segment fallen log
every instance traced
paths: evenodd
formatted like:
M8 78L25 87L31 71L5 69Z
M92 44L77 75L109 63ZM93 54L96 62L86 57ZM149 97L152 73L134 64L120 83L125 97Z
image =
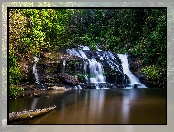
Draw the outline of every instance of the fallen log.
M20 112L15 112L9 113L9 122L10 124L23 121L30 120L28 119L34 118L47 113L55 109L56 108L55 104L53 107L50 107L41 109L37 109L34 111L32 110Z

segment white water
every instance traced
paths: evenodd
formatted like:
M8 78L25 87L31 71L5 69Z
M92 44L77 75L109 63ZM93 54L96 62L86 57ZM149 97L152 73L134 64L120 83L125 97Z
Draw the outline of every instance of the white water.
M85 53L81 50L79 50L79 52L81 56L81 58L86 59L88 59Z
M145 85L140 83L139 79L130 72L129 67L127 56L126 54L118 54L118 56L120 59L122 63L123 70L124 74L125 74L129 77L130 81L130 85L133 86L134 84L138 84L138 86L136 87L141 88L147 88Z
M64 58L63 63L62 73L66 73L65 72L66 60Z
M103 76L103 73L104 71L102 67L101 63L98 62L94 59L90 59L87 61L89 61L90 75L90 82L92 83L96 83L94 84L99 83L105 83L106 81L105 80L105 76Z
M86 60L84 63L84 71L86 75L87 68L87 64L89 64L90 73L90 77L88 81L88 82L93 83L96 85L96 89L98 89L99 88L98 83L106 83L105 79L106 81L104 74L103 76L104 71L101 63L97 61L95 60L97 59L88 59L88 58L85 53L84 51L86 50L90 50L89 48L85 46L86 47L82 47L83 50L77 50L77 51L73 49L68 49L67 52L72 55L79 57ZM87 76L86 79L87 81Z
M114 70L115 69L119 72L123 74L126 74L130 80L130 84L128 84L132 87L125 87L128 88L133 88L135 85L136 83L137 88L147 88L146 86L139 81L139 79L130 72L129 67L127 56L126 54L118 54L119 59L120 59L122 63L121 65L118 61L118 58L111 52L107 51L97 50L96 53L97 55L89 59L87 56L87 52L89 52L89 47L85 46L80 46L80 48L78 49L69 49L65 50L70 54L78 57L83 59L84 62L83 73L87 75L87 68L89 68L90 78L87 78L87 76L85 76L86 81L89 83L95 84L97 90L99 87L100 89L99 84L102 83L106 83L106 78L103 74L104 72L102 64L98 61L96 60L104 61L104 62L107 66L108 64L110 68ZM122 72L121 66L122 65L123 70Z
M88 46L81 46L83 50L90 50Z
M34 58L34 62L35 62L33 66L33 72L35 76L36 82L38 85L39 83L39 78L37 70L36 65L39 60L39 58L35 57Z

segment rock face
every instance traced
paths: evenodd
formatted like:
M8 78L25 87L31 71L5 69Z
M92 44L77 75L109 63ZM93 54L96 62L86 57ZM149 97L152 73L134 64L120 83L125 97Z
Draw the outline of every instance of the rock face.
M63 87L67 85L74 86L72 87L83 84L83 88L93 87L93 84L103 84L101 85L95 85L96 87L105 86L110 86L110 84L114 85L113 88L123 88L127 86L130 82L129 77L125 74L124 74L122 65L118 55L108 51L102 51L99 49L95 51L90 50L88 47L84 46L83 47L79 47L71 49L67 49L66 52L61 52L63 53L58 52L53 55L51 54L53 53L46 53L41 55L42 58L37 62L36 66L39 78L39 86L37 83L35 86L40 88L41 89L47 89L54 86ZM27 67L30 69L29 79L30 77L29 83L33 84L37 82L36 81L34 74L30 72L32 72L32 65L34 65L34 62ZM129 68L134 67L135 70L138 66L133 63L129 63L133 65ZM144 77L139 75L141 74L139 72L137 76L141 78L139 79L144 79ZM134 72L134 76L137 73L137 72ZM52 83L50 87L49 85Z
M148 87L151 88L160 88L162 87L159 82L159 80L153 81L147 80L145 75L141 73L141 69L143 68L142 62L138 57L134 57L129 55L129 59L130 63L129 61L130 65L129 64L130 68L130 69L134 75L138 77L140 81Z
M65 72L68 73L70 73L67 71L73 71L73 74L76 74L78 77L80 82L83 83L92 84L109 83L113 84L117 87L124 87L129 83L129 79L128 76L123 73L123 70L122 63L118 55L108 51L103 51L99 49L98 49L95 51L90 50L89 47L85 46L81 46L81 47L70 49L65 50L71 55L79 58L79 60L74 62L74 63L67 61L66 62Z
M21 70L21 82L26 83L28 82L29 83L33 84L35 82L34 75L32 69L33 64L32 61L26 60L28 61L23 61L25 60L22 61L19 63L21 67L20 72Z
M47 84L53 83L52 87L53 86L61 86L59 87L66 85L75 86L81 83L86 84L99 82L102 83L110 83L115 85L116 86L123 86L124 81L123 80L124 77L126 77L123 73L121 63L120 65L120 60L116 54L112 54L111 52L103 51L97 51L97 52L89 50L85 50L83 55L82 51L81 54L82 55L86 56L86 58L81 58L78 56L73 55L65 53L62 53L62 55L57 56L57 54L53 61L50 56L54 56L50 54L41 54L42 58L37 62L36 66L38 75L38 79L40 83L41 84L36 84L35 87L46 88L51 87ZM28 73L28 77L26 80L30 83L28 84L32 84L36 83L36 80L34 74L32 70L33 70L34 61L32 59L32 61L28 67L28 71L30 71L30 75L29 72L24 73L25 75Z
M79 82L77 77L75 77L69 74L63 73L64 74L59 73L58 76L60 79L62 81L71 85L78 85Z

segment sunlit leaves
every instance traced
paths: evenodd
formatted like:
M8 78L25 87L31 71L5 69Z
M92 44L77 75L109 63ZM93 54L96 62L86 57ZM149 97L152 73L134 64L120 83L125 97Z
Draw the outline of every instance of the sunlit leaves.
M21 57L26 56L35 55L42 51L42 52L56 48L66 48L72 44L81 45L89 45L94 51L98 46L103 49L112 51L116 53L127 53L140 58L143 62L143 66L155 66L161 68L165 68L166 60L166 36L167 38L166 29L166 9L151 9L149 8L143 9L136 8L138 9L73 9L75 10L67 9L16 9L10 10L9 16L10 18L9 23L10 33L9 31L10 52L14 55L10 57L19 57L21 60ZM152 68L148 69L145 70L153 73L153 76L157 75Z
M141 72L146 75L146 76L148 80L156 80L160 78L160 69L159 69L154 65L152 65L141 69ZM162 70L161 73L163 72Z

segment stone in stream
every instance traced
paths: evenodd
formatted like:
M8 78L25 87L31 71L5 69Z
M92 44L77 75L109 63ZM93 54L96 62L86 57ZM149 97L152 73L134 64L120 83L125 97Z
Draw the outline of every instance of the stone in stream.
M53 86L52 87L48 87L48 90L59 90L66 91L67 89L65 87Z
M39 93L33 93L34 97L41 97L41 94Z

